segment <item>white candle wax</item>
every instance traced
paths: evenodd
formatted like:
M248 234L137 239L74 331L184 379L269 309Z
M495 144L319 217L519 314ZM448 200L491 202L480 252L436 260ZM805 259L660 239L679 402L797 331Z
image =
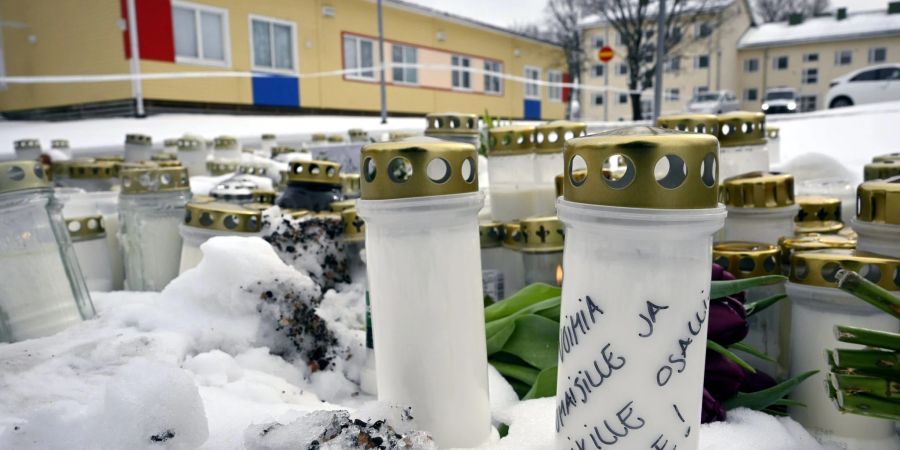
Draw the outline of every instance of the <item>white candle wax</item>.
M561 152L554 153L542 153L536 154L534 158L536 187L536 191L534 197L533 211L532 215L536 217L551 216L556 216L556 202L557 196L555 182L555 177L560 174L564 165L563 160L563 156Z
M853 218L851 228L858 233L857 246L859 250L900 258L900 225L872 223L872 222L861 221Z
M152 157L156 152L151 144L136 144L126 143L124 147L124 157L126 162L150 161Z
M728 207L728 215L725 220L724 235L724 241L744 241L759 242L771 244L777 244L780 238L786 236L794 236L794 219L800 207L796 205L776 208L750 208Z
M126 236L119 236L124 245L125 257L126 285L129 290L146 291L161 291L179 272L182 241L178 228L182 220L182 211L164 211L158 214L154 214L148 211L137 211L133 209L123 209L120 219Z
M112 269L109 259L110 254L107 240L105 235L92 239L73 241L73 245L87 286L90 291L108 292L113 290L113 278Z
M187 150L183 149L179 149L177 155L178 159L187 170L190 177L201 175L207 175L207 171L206 164L209 152L200 143L200 148L196 148Z
M751 172L769 170L769 154L765 145L746 145L748 146L722 147L719 154L720 160L719 175L719 179L724 180L731 177Z
M534 207L551 196L555 198L555 188L551 194L546 191L542 192L541 188L530 183L512 184L492 183L490 190L491 200L491 214L493 219L499 221L512 221L524 218L538 216Z
M241 149L240 145L236 145L225 148L215 148L213 152L213 159L220 160L240 160L242 155Z

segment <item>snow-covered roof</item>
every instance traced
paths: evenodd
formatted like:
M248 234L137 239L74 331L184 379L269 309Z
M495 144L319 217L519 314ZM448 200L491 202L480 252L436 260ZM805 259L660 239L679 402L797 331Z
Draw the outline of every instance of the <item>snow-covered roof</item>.
M854 13L850 13L844 20L838 20L833 16L809 18L802 23L795 25L790 25L786 22L767 23L751 28L743 35L738 44L738 49L794 45L810 42L837 41L892 35L900 35L900 14L887 14L886 10Z

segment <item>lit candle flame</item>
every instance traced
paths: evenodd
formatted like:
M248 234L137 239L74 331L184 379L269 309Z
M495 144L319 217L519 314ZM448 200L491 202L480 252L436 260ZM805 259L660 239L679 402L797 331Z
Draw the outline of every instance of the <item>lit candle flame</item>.
M561 263L557 265L556 269L556 273L555 277L557 285L561 285L561 284L563 280L563 269Z

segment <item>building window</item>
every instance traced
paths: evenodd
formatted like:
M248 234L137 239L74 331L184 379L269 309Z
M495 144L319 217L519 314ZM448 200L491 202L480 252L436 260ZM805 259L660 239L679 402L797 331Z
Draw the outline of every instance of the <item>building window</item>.
M627 75L628 73L628 67L626 64L622 63L617 63L617 74L621 76Z
M485 69L484 80L485 92L493 94L501 94L503 89L502 78L498 75L502 73L502 63L495 61L490 61L486 60L484 63L484 71Z
M818 81L818 68L807 68L802 70L801 80L802 84L816 84Z
M618 93L618 103L620 104L624 104L628 103L628 94L624 93L620 93L619 95Z
M694 69L705 69L709 68L709 55L698 55L694 57Z
M693 96L696 97L701 94L708 92L709 90L708 86L698 86L694 88L693 92Z
M870 48L869 51L869 56L868 56L870 64L878 63L882 63L886 61L886 48L882 47L877 48Z
M595 106L602 106L604 103L604 94L600 93L594 93L592 96L592 104Z
M226 66L230 64L229 58L228 31L228 15L226 10L187 2L172 1L172 16L176 58L178 62L183 62Z
M773 69L781 71L782 70L787 70L789 65L789 56L779 56L773 59Z
M295 25L292 23L273 19L251 16L251 37L252 67L254 70L297 71L294 59Z
M616 35L616 45L620 45L619 46L623 45L624 41L624 40L623 36L621 32L617 32Z
M344 36L344 67L347 71L345 77L353 79L375 80L374 61L374 41L368 39L355 36Z
M559 71L548 71L548 81L550 84L548 87L548 99L552 101L562 101L562 93L563 89L561 85L554 85L553 83L563 83L562 73Z
M665 90L664 98L668 101L673 101L671 102L680 101L680 89L678 88L669 88Z
M759 61L757 58L745 59L743 64L744 72L749 73L757 72L759 69Z
M524 69L524 77L526 78L525 87L525 98L540 98L540 87L538 82L541 78L541 72L539 68L526 66Z
M595 49L599 49L605 46L605 40L603 36L601 35L596 35L592 36L592 47Z
M469 90L471 89L471 78L470 71L471 61L468 57L457 55L453 55L451 58L451 65L453 66L452 75L452 86L454 89Z
M681 64L680 65L681 57L679 56L670 56L667 62L664 66L664 70L667 72L679 72Z
M840 50L835 52L835 66L844 66L852 64L852 50Z
M415 65L417 62L417 50L415 47L392 44L392 63L404 65ZM418 84L417 67L395 67L392 67L392 78L394 83L413 84Z
M816 105L817 101L817 97L814 95L807 96L799 96L799 107L801 112L814 111L817 109Z
M744 90L744 100L747 101L757 101L758 99L758 90L755 88L749 88Z
M605 68L605 64L593 64L591 73L593 78L599 78L604 76Z
M803 62L806 63L814 63L819 61L819 54L817 53L805 53L803 56Z
M712 28L711 24L705 22L703 23L697 24L694 26L695 32L695 38L704 38L710 36L712 33Z

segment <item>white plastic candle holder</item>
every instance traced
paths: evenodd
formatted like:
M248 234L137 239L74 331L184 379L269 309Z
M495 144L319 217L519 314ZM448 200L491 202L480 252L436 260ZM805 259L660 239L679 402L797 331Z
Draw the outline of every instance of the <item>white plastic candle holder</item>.
M651 127L632 127L571 140L566 143L564 193L558 204L559 217L566 226L560 329L560 343L555 420L557 449L596 448L617 445L622 448L698 448L709 303L712 234L722 226L726 209L716 201L716 163L719 146L714 136L674 132ZM583 177L575 174L579 159L587 168ZM606 170L611 163L624 166L622 173Z
M152 157L157 151L153 148L152 139L150 136L142 134L133 133L128 135L127 133L124 148L124 158L125 162L134 163L142 161L150 161Z
M490 181L491 213L494 220L504 222L519 220L523 218L537 216L534 205L538 204L539 190L534 177L534 126L510 126L506 127L492 128L489 135L490 149L488 156L488 168Z
M272 157L272 148L278 145L276 135L274 134L267 133L261 135L261 143L260 148L257 152L258 155L268 158Z
M52 139L51 142L51 148L59 152L68 158L72 159L72 152L69 141L66 139Z
M556 192L555 177L559 174L563 164L562 148L565 142L570 139L586 135L586 124L582 122L554 121L536 126L534 136L535 141L534 176L536 187L536 193L534 197L535 204L532 211L534 217L556 216L556 200L558 196Z
M433 113L426 115L426 123L425 136L451 141L467 143L479 148L481 144L480 135L480 121L477 115L471 114L448 112L442 113Z
M861 250L900 258L900 175L882 180L873 180L862 183L857 189L857 214L852 223L852 227L858 234L858 248Z
M261 235L262 219L262 213L259 209L246 208L242 206L223 202L190 202L185 206L184 221L178 228L183 242L181 252L179 267L180 274L197 266L202 259L202 252L200 246L212 237L221 236L233 236L252 237Z
M770 158L766 143L765 114L758 112L737 111L718 115L718 137L721 144L719 172L721 179L726 179L750 172L764 172L770 169Z
M793 177L788 174L761 172L752 172L724 180L721 190L724 202L728 210L728 216L725 222L724 241L746 241L776 244L781 237L794 235L794 220L799 209L794 200Z
M240 161L242 154L241 145L236 138L229 136L218 136L214 140L213 158L220 160L231 160Z
M13 142L16 160L23 160L33 161L39 159L42 153L41 145L39 139L20 139Z
M362 143L369 142L369 137L368 132L362 129L358 128L353 128L348 130L348 135L350 139L350 142L358 142Z
M207 149L204 141L195 137L186 136L177 140L177 153L178 159L187 170L189 176L207 175L206 168L206 164L210 151Z

